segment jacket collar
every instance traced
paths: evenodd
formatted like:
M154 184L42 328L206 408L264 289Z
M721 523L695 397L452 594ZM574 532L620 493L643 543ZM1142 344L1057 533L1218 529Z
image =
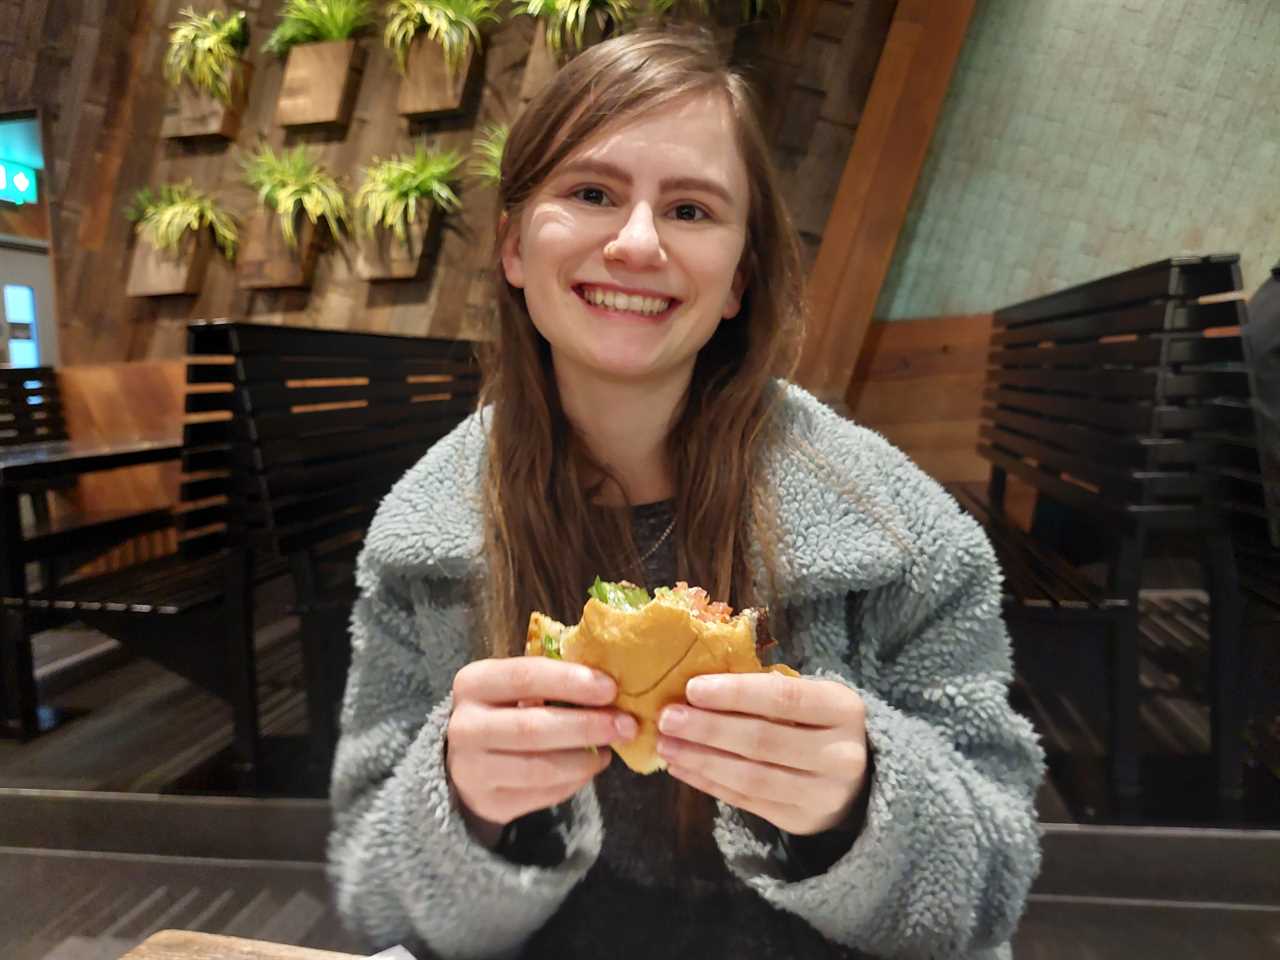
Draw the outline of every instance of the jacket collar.
M795 385L782 385L780 421L783 440L770 454L762 471L767 490L776 495L779 545L775 587L790 602L866 589L892 579L906 567L912 546L894 493L893 458L883 455L889 445L879 436L843 418ZM438 444L396 484L384 501L368 534L367 547L373 559L411 574L460 577L476 571L481 559L483 528L480 496L488 421L487 409L472 415ZM757 584L768 592L763 572L763 555L757 544L752 551Z

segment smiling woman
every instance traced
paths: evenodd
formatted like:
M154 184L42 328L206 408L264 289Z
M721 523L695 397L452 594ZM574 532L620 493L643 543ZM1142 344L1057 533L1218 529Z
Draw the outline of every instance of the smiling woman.
M502 160L495 241L499 323L486 358L481 410L430 451L385 500L367 536L353 621L353 654L333 781L332 865L342 914L375 945L418 940L435 956L680 957L1004 956L1040 856L1032 801L1043 761L1029 725L1008 708L1009 644L1000 615L999 575L987 540L936 484L879 437L840 418L785 380L800 342L804 298L796 233L783 205L747 85L702 36L638 31L591 48L564 67L511 128ZM624 601L682 581L707 610L766 606L782 657L802 673L729 672L694 677L639 728L615 675L562 657L520 656L533 610L558 623L575 623L598 576ZM650 776L635 775L601 746L644 746Z

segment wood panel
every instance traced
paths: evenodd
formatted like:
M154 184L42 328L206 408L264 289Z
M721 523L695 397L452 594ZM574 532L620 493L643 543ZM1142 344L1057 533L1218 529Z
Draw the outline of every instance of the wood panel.
M897 7L857 133L843 173L811 277L810 304L811 320L796 380L825 400L838 400L846 392L888 268L974 6L974 0L953 0L944 4L924 0L901 0Z
M909 455L925 472L942 483L986 484L991 465L976 453L992 316L988 314L947 316L871 324L843 405L855 421L877 431ZM1009 477L1006 503L1012 516L1024 526L1029 526L1036 491L1014 477Z

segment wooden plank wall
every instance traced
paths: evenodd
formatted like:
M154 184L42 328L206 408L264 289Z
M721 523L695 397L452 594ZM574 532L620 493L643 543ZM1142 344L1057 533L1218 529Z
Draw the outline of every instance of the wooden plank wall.
M992 321L991 314L921 318L890 322L876 321L871 324L845 402L849 414L855 421L880 433L905 452L930 475L942 483L986 484L990 465L976 453L982 393ZM1011 514L1028 526L1035 491L1010 477L1007 496Z
M949 0L944 4L921 0L903 0L897 6L867 103L865 121L860 125L830 209L830 219L840 227L827 233L812 269L809 298L810 323L796 380L824 400L838 400L845 392L856 363L913 194L976 0Z
M354 278L352 258L339 251L323 255L310 292L251 292L237 289L231 267L215 258L200 296L131 301L122 292L131 257L131 230L121 213L137 187L186 177L228 199L233 209L247 213L257 201L239 181L239 160L261 139L275 147L305 142L352 187L362 164L424 140L438 147L468 150L478 125L513 119L533 25L523 16L496 27L488 41L479 97L459 120L410 123L393 112L398 76L376 35L362 39L369 52L349 130L286 133L273 122L284 63L259 52L282 0L249 0L235 5L249 12L254 78L247 112L238 143L193 145L158 139L168 92L160 68L170 23L191 0L0 0L0 73L4 101L39 105L48 115L52 227L63 358L77 364L181 356L183 325L188 319L230 316L273 322L466 338L478 337L491 313L490 236L496 211L493 190L468 181L462 190L463 210L447 221L433 262L421 280L372 285ZM752 56L768 116L775 120L788 197L812 248L821 240L828 210L858 124L895 0L797 0L783 21L740 32L737 48Z

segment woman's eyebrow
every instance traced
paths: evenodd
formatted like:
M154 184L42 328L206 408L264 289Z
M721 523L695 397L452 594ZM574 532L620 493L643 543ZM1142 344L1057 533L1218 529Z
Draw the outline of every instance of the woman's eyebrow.
M630 185L634 182L632 176L620 166L606 161L585 158L567 163L558 171L557 176L580 175L593 175L611 178ZM732 208L734 202L732 196L726 187L716 181L699 177L684 176L664 179L659 184L661 191L682 190L702 191L714 195Z

